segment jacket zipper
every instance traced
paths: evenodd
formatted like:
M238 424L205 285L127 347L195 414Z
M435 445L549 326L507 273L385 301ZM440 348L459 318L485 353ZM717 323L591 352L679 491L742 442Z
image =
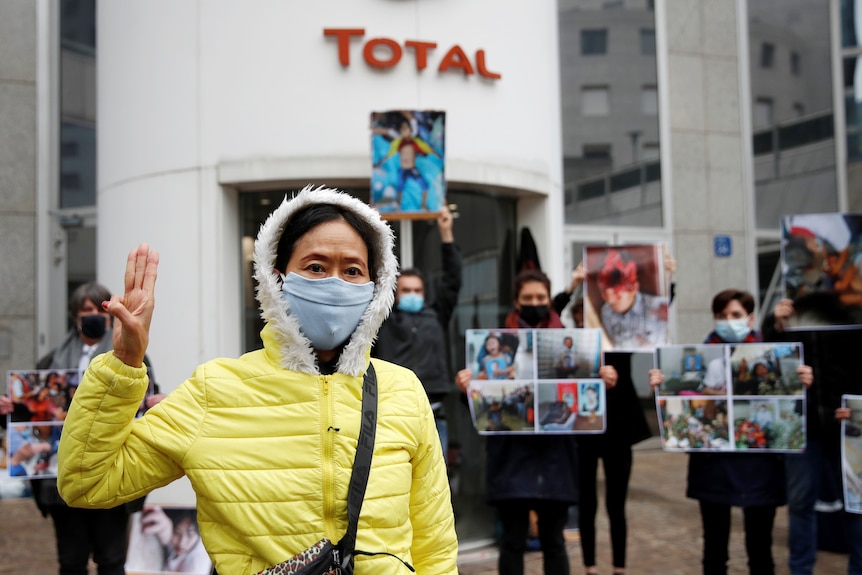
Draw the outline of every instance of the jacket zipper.
M332 399L330 393L330 376L322 376L322 406L324 433L323 449L324 469L324 529L325 533L335 533L334 519L335 514L334 503L334 464L333 460L334 446L332 423Z

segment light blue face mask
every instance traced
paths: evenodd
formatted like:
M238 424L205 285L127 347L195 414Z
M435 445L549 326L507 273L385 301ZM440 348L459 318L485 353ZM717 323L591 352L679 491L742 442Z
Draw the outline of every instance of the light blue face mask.
M745 338L750 333L751 329L748 323L748 317L744 318L731 320L717 320L715 330L717 335L723 340L730 343L735 343L742 342Z
M290 271L286 276L282 274L282 285L283 297L289 307L289 313L298 320L302 332L311 342L314 349L325 351L333 350L348 340L357 327L364 312L373 298L374 283L354 284L333 276L321 279L309 279Z
M424 297L416 293L409 293L399 296L397 307L404 312L417 313L423 309L424 305Z

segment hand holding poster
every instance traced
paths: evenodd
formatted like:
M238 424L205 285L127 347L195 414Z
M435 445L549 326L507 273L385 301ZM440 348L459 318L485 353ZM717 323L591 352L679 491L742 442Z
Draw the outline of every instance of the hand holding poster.
M796 370L802 363L802 345L797 343L781 344L752 344L668 346L657 347L657 366L662 374L662 383L656 391L656 403L659 423L664 449L685 451L716 450L741 452L768 451L789 452L802 450L805 445L805 391Z
M601 335L598 330L576 329L503 329L499 330L466 330L468 367L474 375L467 389L468 401L474 425L480 434L519 433L600 433L605 430L605 383L597 377L601 359Z

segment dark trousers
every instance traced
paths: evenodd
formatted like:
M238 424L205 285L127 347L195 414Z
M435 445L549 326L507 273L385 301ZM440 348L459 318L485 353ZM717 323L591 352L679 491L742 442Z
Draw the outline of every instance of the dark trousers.
M630 446L618 447L611 452L606 448L609 444L603 441L596 441L591 437L578 442L579 460L578 472L580 493L578 522L584 567L596 566L595 550L596 546L595 520L598 507L597 478L598 459L602 459L605 476L605 504L609 520L613 567L621 569L625 567L626 557L627 523L625 513L625 506L633 459Z
M60 575L86 575L89 560L91 553L98 568L98 575L125 575L124 565L126 559L127 541L128 513L123 505L112 509L81 509L55 505L50 507L50 514L53 520L56 535Z
M776 508L772 506L753 506L743 508L745 543L748 558L749 574L754 575L774 575L774 566L772 554L772 533ZM700 501L704 540L703 563L703 575L725 575L727 571L728 551L731 517L731 506Z
M498 568L499 575L524 575L524 554L526 549L530 510L536 511L538 518L538 528L543 557L544 575L569 575L569 563L565 545L564 530L568 517L568 504L558 501L526 499L499 502L498 507L502 530Z

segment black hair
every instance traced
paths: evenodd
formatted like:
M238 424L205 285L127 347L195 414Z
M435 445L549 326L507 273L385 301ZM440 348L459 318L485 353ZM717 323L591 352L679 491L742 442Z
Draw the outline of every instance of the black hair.
M538 282L543 284L547 290L550 297L550 281L547 275L540 270L534 269L525 269L518 273L514 281L514 291L516 301L525 283L533 281Z
M753 313L755 304L754 297L749 292L735 289L728 289L720 292L714 296L712 303L712 308L713 316L719 315L726 307L730 302L734 300L738 301L748 314Z
M111 292L104 286L95 282L88 282L75 289L70 298L68 310L70 315L73 319L77 317L78 312L83 308L85 302L89 300L101 309L100 304L111 299Z
M342 220L348 223L359 235L365 243L368 253L368 262L369 274L372 281L376 281L377 273L376 234L372 224L348 209L333 204L314 204L297 211L284 226L283 231L278 243L275 267L280 272L284 272L299 239L312 229L320 225L331 221Z

